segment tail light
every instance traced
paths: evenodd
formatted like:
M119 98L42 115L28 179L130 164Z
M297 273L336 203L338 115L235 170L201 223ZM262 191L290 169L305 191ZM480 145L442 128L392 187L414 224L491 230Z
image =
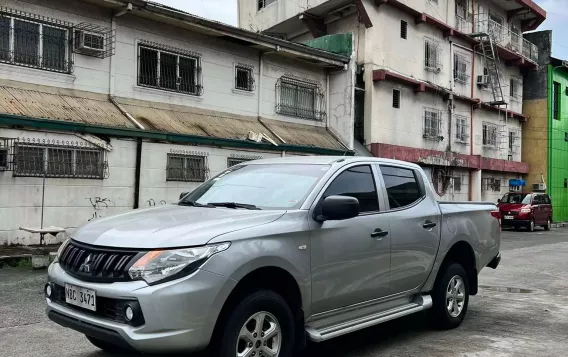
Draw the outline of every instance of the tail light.
M499 211L497 210L498 211L493 211L491 212L491 216L498 220L499 224L499 228L501 232L501 215Z

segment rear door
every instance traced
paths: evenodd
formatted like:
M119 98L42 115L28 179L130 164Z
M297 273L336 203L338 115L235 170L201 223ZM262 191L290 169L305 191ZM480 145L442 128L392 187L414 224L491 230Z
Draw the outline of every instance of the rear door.
M390 239L391 245L391 290L391 294L409 292L423 285L430 273L436 256L439 243L441 219L441 214L438 203L434 198L428 196L422 172L413 166L390 164L379 166L383 183L392 235Z
M533 198L533 202L532 205L534 213L534 217L536 225L544 224L546 220L546 218L544 218L545 213L544 210L544 196L540 194L536 194Z
M553 216L551 199L549 195L547 194L548 195L544 195L545 204L544 205L544 215L545 223L546 223L548 218L552 219Z

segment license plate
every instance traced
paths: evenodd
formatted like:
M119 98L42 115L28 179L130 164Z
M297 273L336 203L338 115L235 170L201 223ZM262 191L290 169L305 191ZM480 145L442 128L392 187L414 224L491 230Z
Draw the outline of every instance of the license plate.
M514 216L506 215L504 217L505 220L513 220L514 218Z
M65 295L66 303L70 304L93 311L96 311L96 292L93 290L80 287L68 284L65 284Z

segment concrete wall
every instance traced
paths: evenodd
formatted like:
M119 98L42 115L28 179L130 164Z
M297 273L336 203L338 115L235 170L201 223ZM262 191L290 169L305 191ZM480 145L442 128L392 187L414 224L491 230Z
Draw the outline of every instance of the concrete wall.
M522 154L523 160L529 164L529 172L525 177L528 186L533 184L542 182L543 177L545 182L549 182L548 175L548 134L549 130L548 115L548 98L543 99L525 100L523 109L525 114L529 116L529 120L523 124L523 139Z

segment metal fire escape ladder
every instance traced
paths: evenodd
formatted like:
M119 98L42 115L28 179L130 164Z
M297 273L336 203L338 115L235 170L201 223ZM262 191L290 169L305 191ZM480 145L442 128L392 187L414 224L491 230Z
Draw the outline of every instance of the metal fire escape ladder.
M480 39L481 54L483 55L488 73L487 83L491 90L493 101L486 103L490 105L499 106L506 104L504 97L501 81L501 76L499 71L500 67L499 55L497 54L493 39L488 33L478 33L471 36Z

